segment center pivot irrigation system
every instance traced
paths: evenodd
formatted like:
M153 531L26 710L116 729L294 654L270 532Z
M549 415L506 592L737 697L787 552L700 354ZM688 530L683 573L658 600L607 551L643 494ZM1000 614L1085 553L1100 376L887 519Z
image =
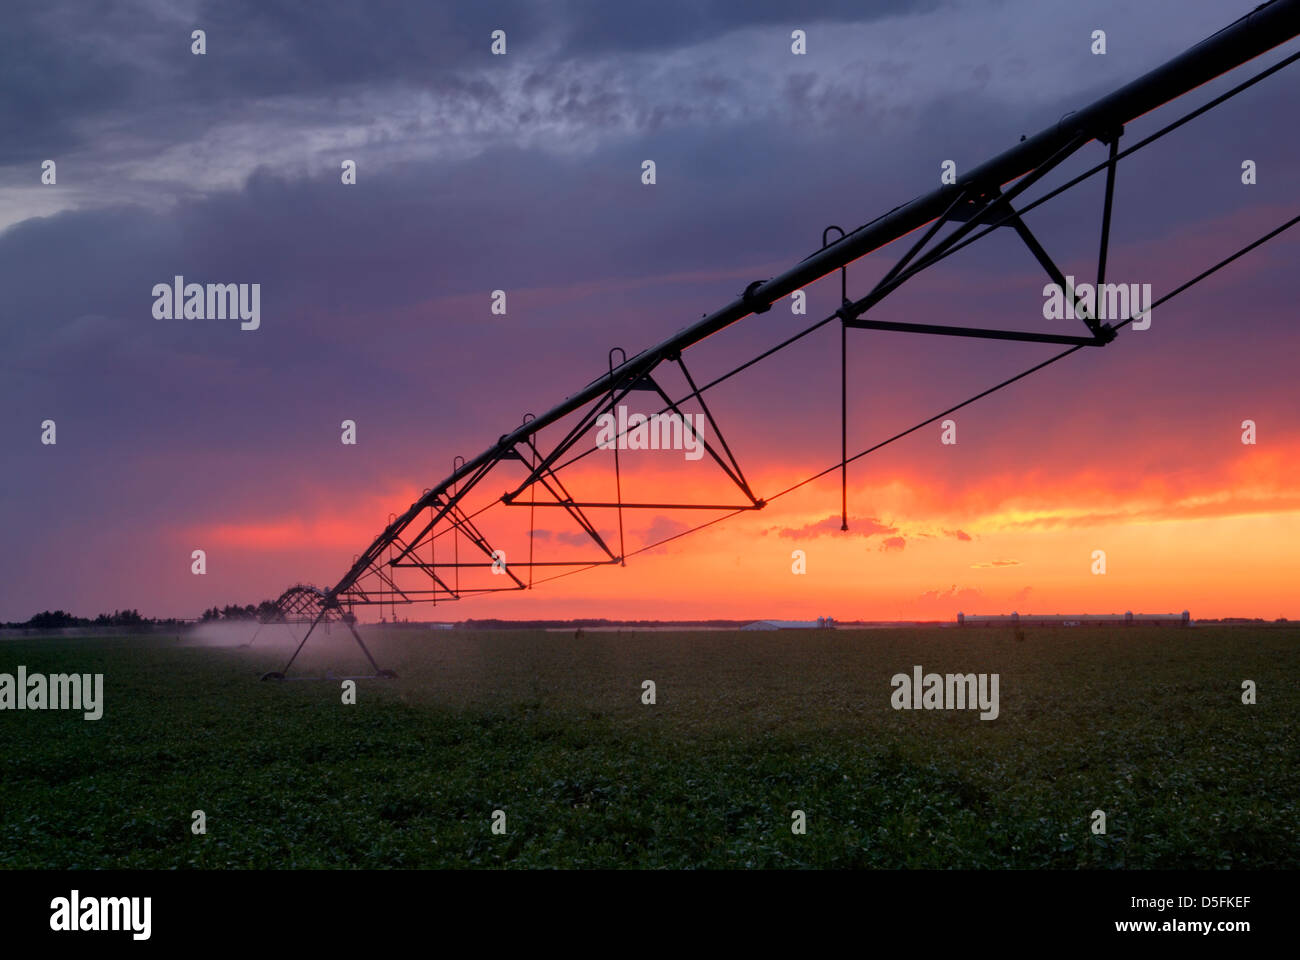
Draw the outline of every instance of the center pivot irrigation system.
M1061 270L1022 219L1024 214L1097 174L1106 173L1095 289L1105 282L1112 203L1118 162L1294 62L1300 53L1292 54L1122 150L1123 126L1300 34L1300 0L1272 0L1151 72L972 169L953 184L944 185L849 232L828 226L820 249L774 278L752 282L736 300L629 359L618 347L610 351L607 371L542 415L530 416L473 460L456 457L452 472L394 518L331 589L297 585L280 596L273 622L309 624L284 669L264 676L282 680L313 632L324 622L344 622L379 677L395 676L380 669L355 628L354 606L432 603L499 591L519 590L598 566L624 564L627 558L766 503L838 470L841 475L842 529L848 530L847 468L850 463L1081 350L1106 346L1137 317L1105 323L1078 301ZM754 493L705 400L705 392L835 320L841 325L841 461L764 499ZM850 328L1051 344L1067 349L850 457L847 445L847 339ZM1074 335L874 320L867 312L914 275L1004 226L1015 231L1087 328ZM633 391L649 391L663 404L660 414L679 417L691 428L681 406L697 403L716 443L696 433L698 443L737 488L736 503L624 502L617 444L613 446L614 501L575 499L558 473L603 447L579 443ZM689 347L837 270L841 271L841 306L836 311L709 382L698 386L684 359ZM561 508L571 517L598 555L594 559L534 561L532 521L538 508ZM624 547L623 511L711 510L720 514L695 527L628 552ZM492 507L526 508L530 541L528 559L508 563L475 523L475 518ZM924 232L863 298L848 297L846 265L924 227ZM1014 204L1027 189L1093 140L1107 150L1105 160L1022 207ZM1145 306L1147 313L1300 221L1298 215ZM479 509L468 510L465 499L498 466L513 472L512 488ZM589 511L617 512L618 544L601 537ZM690 392L674 401L656 377L675 365ZM568 568L534 581L535 568ZM575 416L549 435L550 445L538 441L541 432ZM461 541L473 559L461 560ZM474 578L489 569L496 576Z

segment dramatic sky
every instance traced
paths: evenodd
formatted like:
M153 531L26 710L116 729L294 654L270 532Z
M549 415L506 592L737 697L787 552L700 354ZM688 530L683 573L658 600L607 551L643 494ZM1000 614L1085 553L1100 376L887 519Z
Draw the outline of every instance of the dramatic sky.
M67 4L7 2L0 34L0 538L0 622L59 607L81 615L130 606L152 615L195 616L207 606L261 601L298 580L332 586L394 513L531 413L541 413L603 372L610 346L636 353L813 252L828 223L852 228L938 185L943 160L965 170L1161 63L1252 8L1256 0L953 0L825 0L279 3L256 0ZM1193 616L1300 616L1300 433L1294 281L1300 229L1281 237L1154 312L1152 328L1082 352L955 415L958 443L942 446L937 423L850 466L850 533L840 533L838 475L647 554L521 593L480 597L411 617L732 617L947 618L964 612L1192 612ZM1294 215L1300 200L1300 98L1293 66L1123 162L1118 174L1109 277L1162 293ZM758 495L770 494L839 461L839 332L832 324L710 393L710 406ZM851 330L849 448L856 452L1056 352L1054 347ZM1082 323L1042 319L1044 273L1010 231L1001 231L913 280L879 308L877 318L1083 333ZM708 380L836 308L837 279L810 287L807 317L780 303L687 353L696 380ZM1026 217L1051 254L1082 280L1094 274L1103 181L1096 178ZM716 469L672 451L622 454L624 498L735 502ZM260 283L260 329L221 319L156 319L152 287L180 275L193 283ZM1294 41L1128 126L1126 145L1299 47ZM537 511L537 559L591 556L558 510ZM625 514L629 551L714 514ZM527 553L527 510L498 508L483 525L513 558ZM571 468L574 488L612 494L612 455L604 451ZM849 268L849 294L860 296L902 253L895 243ZM1053 186L1105 157L1093 142L1046 183ZM507 315L490 313L492 290L507 291ZM357 422L357 445L340 443L342 420ZM792 30L807 31L807 55L791 53ZM507 55L490 54L494 29L507 32ZM191 573L192 550L206 550L207 574ZM206 54L191 54L192 30L206 30ZM1095 29L1106 30L1107 54L1090 52ZM342 161L356 161L357 183L341 183ZM1255 161L1258 183L1242 184L1242 161ZM641 183L642 161L656 162L657 183ZM519 473L484 481L494 497ZM1245 419L1256 422L1257 444L1241 443ZM807 573L792 573L792 551L805 551ZM600 511L598 525L616 538L616 517ZM56 444L41 443L44 420L56 422ZM1094 550L1106 551L1106 574L1092 573ZM56 183L41 183L45 160L56 161Z

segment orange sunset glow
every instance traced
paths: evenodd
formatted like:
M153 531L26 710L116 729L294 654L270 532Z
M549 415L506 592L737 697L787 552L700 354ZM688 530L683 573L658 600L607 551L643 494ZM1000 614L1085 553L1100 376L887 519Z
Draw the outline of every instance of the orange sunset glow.
M841 533L836 473L766 505L628 559L629 569L596 568L516 594L477 597L441 608L458 617L560 617L572 615L659 619L834 616L844 619L950 619L963 612L1176 612L1189 608L1202 618L1241 615L1297 616L1294 547L1300 529L1300 486L1295 482L1300 443L1253 449L1164 475L1119 479L1102 469L1006 471L961 478L886 467L880 479L850 484L850 531ZM184 530L184 538L245 556L271 556L325 581L386 523L387 513L414 500L420 491L395 485L388 493L360 498L343 514L322 503L311 513L215 524ZM715 511L623 512L629 552L718 516ZM637 485L671 489L682 502L714 502L728 493L710 477L688 485L670 468L636 474ZM496 507L478 522L510 555L527 550L528 511ZM538 541L536 559L592 558L598 555L567 518L538 516L537 528L571 534L572 545ZM573 468L565 480L573 491L608 486L608 470ZM794 473L770 468L751 481L757 491L786 487ZM590 510L604 536L617 538L614 510ZM1106 552L1106 575L1091 573L1093 550ZM792 574L794 550L805 551L807 574ZM450 550L451 534L439 540L439 550Z

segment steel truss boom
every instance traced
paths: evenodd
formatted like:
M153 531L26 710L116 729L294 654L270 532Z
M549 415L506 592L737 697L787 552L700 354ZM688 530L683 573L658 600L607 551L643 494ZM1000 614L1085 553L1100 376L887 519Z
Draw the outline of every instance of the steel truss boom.
M969 171L955 183L939 187L833 240L776 277L751 283L739 297L654 346L616 364L612 350L607 371L551 409L519 425L478 456L464 462L392 520L331 589L324 591L308 634L326 617L341 613L343 604L408 603L530 587L533 566L592 566L625 562L621 517L624 509L702 509L736 511L761 509L765 501L755 496L703 397L707 389L827 323L840 320L842 350L850 328L1069 345L1055 360L1085 346L1105 346L1133 316L1114 326L1076 309L1087 330L1076 336L864 319L870 308L912 276L1000 226L1012 229L1074 306L1064 275L1021 218L1024 212L1098 171L1107 171L1096 281L1104 283L1116 168L1121 158L1290 62L1294 56L1125 151L1117 149L1126 124L1300 34L1300 0L1271 0L1168 62ZM556 473L592 450L561 461L598 419L634 391L652 391L677 415L686 399L699 401L718 446L700 440L709 456L742 493L742 504L623 503L620 483L617 501L576 500ZM865 297L850 301L842 279L842 305L835 313L701 388L682 360L685 350L752 314L767 313L773 303L876 250L923 228L929 228ZM512 562L529 573L527 584L508 568L509 587L461 588L460 568L493 566L496 552L464 507L465 500L495 465L514 460L526 470L526 479L494 503L526 508L564 508L601 552L595 561ZM1060 163L1094 140L1108 146L1108 161L1019 210L1015 199ZM617 550L605 542L584 510L617 508L620 521ZM676 365L691 390L682 401L673 401L653 375L664 365ZM548 454L534 444L537 433L580 411L583 416ZM456 554L453 562L422 561L416 551L449 533L455 536ZM388 570L419 567L431 577L428 590L402 589ZM482 557L476 561L459 561L461 536ZM849 461L846 428L841 460L830 469L844 472ZM540 486L552 499L520 496ZM360 581L374 577L380 586L368 591ZM936 242L943 226L955 228Z

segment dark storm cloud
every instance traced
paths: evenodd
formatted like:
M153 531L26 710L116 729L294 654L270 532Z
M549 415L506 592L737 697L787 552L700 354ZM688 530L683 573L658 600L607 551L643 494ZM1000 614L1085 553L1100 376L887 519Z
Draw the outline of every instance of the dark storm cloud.
M785 0L752 0L741 5L723 0L665 0L653 3L607 3L600 0L577 0L559 5L566 11L568 51L589 53L613 50L641 51L697 43L743 27L785 26L787 42L790 30L824 22L868 22L893 16L923 14L941 6L940 0L878 0L868 3L857 0L809 0L795 4Z
M849 0L824 0L792 6L779 0L739 4L687 0L650 4L579 2L414 3L391 0L355 4L267 2L263 0L206 0L190 14L178 6L137 0L132 3L95 5L19 3L6 7L0 49L0 120L6 135L0 147L0 164L25 161L82 145L91 134L78 120L117 118L125 111L173 128L165 133L174 139L180 127L202 126L249 99L289 95L338 96L361 88L411 87L499 106L494 86L462 71L488 63L491 31L506 29L511 57L536 63L532 84L550 84L558 64L568 59L661 49L702 42L743 27L780 24L809 25L825 21L861 22L933 9L938 3L903 0L867 5ZM589 111L593 104L578 91L557 88L556 104ZM201 59L190 54L191 30L204 29L209 52ZM207 117L165 111L182 106L209 110ZM666 118L652 114L646 121L655 126Z
M84 20L65 8L62 14L43 5L20 3L6 6L0 37L0 127L6 134L0 141L0 165L67 150L82 140L73 121L83 115L99 113L128 101L135 84L116 53L84 38Z
M21 161L82 145L92 134L77 121L150 117L160 140L176 139L181 127L201 126L205 118L179 112L167 117L167 109L204 107L212 120L254 98L299 94L334 95L365 86L413 85L445 95L477 98L490 105L495 94L489 85L457 74L461 68L485 60L489 36L501 17L524 35L543 31L545 9L527 2L500 4L490 10L478 4L403 3L384 0L364 4L268 3L257 0L217 0L200 4L191 16L174 4L138 2L119 4L19 4L6 8L0 44L0 116L7 134L0 149L0 164ZM207 55L191 55L191 32L198 27L206 31Z
M197 25L212 24L212 33L250 39L248 90L282 90L287 82L314 86L383 80L421 83L434 70L482 61L492 30L505 29L512 54L532 57L555 41L553 55L558 59L652 50L701 43L740 28L782 25L791 29L826 22L869 22L891 16L920 14L940 7L940 0L802 0L752 0L739 4L722 0L663 0L653 3L611 3L604 0L518 0L486 3L414 4L388 0L353 7L344 5L268 3L263 0L207 0L194 18ZM259 64L252 61L254 54L276 53Z

